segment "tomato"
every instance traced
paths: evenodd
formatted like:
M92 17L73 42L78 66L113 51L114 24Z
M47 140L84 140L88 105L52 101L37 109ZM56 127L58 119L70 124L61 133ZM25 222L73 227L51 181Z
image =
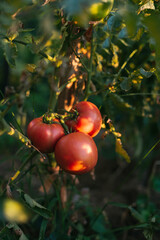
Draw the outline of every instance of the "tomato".
M81 174L86 173L93 169L95 166L97 162L98 158L98 151L95 143L93 139L88 135L84 133L79 132L75 132L66 135L61 138L57 143L55 147L55 158L58 164L63 170L72 174Z
M75 109L78 113L78 116L74 119L68 120L66 121L66 125L73 131L83 132L88 134L92 137L96 136L99 132L101 128L102 121L102 117L100 112L98 108L92 103L88 101L83 101L74 105L71 111L72 112L74 112Z
M99 21L104 18L109 14L112 9L114 1L115 0L100 0L102 1L98 1L92 4L89 9L89 17L90 21Z
M63 136L65 135L63 127L60 125L58 120L56 119L53 120L57 122L58 123L48 124L43 122L43 117L39 117L41 118L36 118L31 121L28 126L27 131L28 138L30 139L32 143L40 152L45 153L50 153L54 151L55 145L58 140Z

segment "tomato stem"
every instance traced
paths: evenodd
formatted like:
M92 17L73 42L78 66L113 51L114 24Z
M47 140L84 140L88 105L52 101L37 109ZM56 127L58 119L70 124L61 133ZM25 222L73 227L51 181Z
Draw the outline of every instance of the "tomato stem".
M76 109L72 109L73 112L68 112L66 113L68 114L63 117L67 120L73 120L77 119L77 118L79 115L78 111Z
M91 43L91 50L90 52L91 56L90 54L89 68L87 80L86 85L85 92L84 101L86 101L88 99L90 87L91 81L92 71L92 67L93 53L93 26L92 24L92 28Z
M55 109L58 96L57 91L58 93L58 82L59 82L58 78L54 77L50 77L49 81L50 89L50 95L48 107L48 111L50 112L54 112L54 108Z
M64 118L65 120L65 116L61 115L60 117L59 115L59 119L61 124L64 129L66 135L70 133L68 127L65 123Z
M57 121L55 121L55 119L59 119L59 114L50 112L48 112L44 114L43 117L43 122L47 124L55 124L53 123L59 124L59 122Z
M65 134L69 134L70 133L68 128L66 124L65 125L65 120L67 117L66 115L62 115L57 113L48 112L44 114L43 117L43 122L47 124L55 124L53 123L57 124L61 124L64 129L65 133ZM59 121L56 121L57 118ZM73 114L72 115L73 117ZM75 114L74 115L75 117Z

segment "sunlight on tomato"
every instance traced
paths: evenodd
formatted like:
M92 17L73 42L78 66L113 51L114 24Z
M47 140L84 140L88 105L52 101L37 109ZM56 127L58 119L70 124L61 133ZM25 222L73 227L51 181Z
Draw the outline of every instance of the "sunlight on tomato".
M82 161L78 161L76 162L71 165L70 165L68 169L71 171L78 172L78 171L82 171L86 169L86 165L85 167Z
M6 199L5 201L4 199L3 206L3 213L6 219L7 220L11 222L24 223L26 223L27 222L29 217L26 211L24 206L19 202L11 199Z
M98 158L98 151L95 143L93 139L88 135L84 133L80 132L75 132L66 135L59 140L56 145L55 150L55 158L58 164L63 170L72 174L81 174L86 173L90 171L96 166Z
M82 150L83 148L88 154L92 152L92 149L90 145L85 144L82 146Z
M70 119L66 121L66 125L67 125L69 129L72 129L72 131L83 132L90 135L91 137L95 137L99 132L101 128L102 121L102 117L100 112L96 105L88 101L82 101L80 102L75 104L71 110L71 112L74 112L75 109L78 112L78 116L74 119Z

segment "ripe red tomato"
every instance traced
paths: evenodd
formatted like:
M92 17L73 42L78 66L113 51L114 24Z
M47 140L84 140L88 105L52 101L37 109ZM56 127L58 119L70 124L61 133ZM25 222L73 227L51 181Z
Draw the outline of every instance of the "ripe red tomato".
M97 162L98 158L98 151L95 143L93 139L88 135L84 133L79 132L75 132L66 135L61 138L57 143L55 147L55 158L60 167L65 171L70 173L73 174L79 174L86 173L93 169L95 166Z
M74 105L72 110L71 111L72 113L75 109L78 113L78 115L76 119L67 120L66 123L66 125L70 128L68 129L72 129L72 131L83 132L88 134L92 137L96 136L99 132L101 128L102 121L102 117L100 112L98 108L92 103L88 101L83 101Z
M56 119L53 120L56 121L57 121L57 123L49 124L43 122L43 117L39 117L41 118L36 118L31 121L28 126L27 131L28 138L30 139L32 143L37 149L43 153L50 153L54 151L55 145L58 140L63 136L65 135L63 127L58 123L59 121Z

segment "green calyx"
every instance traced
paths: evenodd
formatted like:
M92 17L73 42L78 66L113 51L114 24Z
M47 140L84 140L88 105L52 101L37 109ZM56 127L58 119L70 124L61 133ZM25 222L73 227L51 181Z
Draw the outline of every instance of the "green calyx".
M67 115L65 117L66 120L73 120L77 119L77 118L79 115L78 111L75 109L73 109L72 112L67 112Z
M43 122L47 124L52 124L56 123L57 124L61 124L57 121L55 121L55 119L59 119L59 115L56 113L52 113L48 112L44 114L43 117Z

